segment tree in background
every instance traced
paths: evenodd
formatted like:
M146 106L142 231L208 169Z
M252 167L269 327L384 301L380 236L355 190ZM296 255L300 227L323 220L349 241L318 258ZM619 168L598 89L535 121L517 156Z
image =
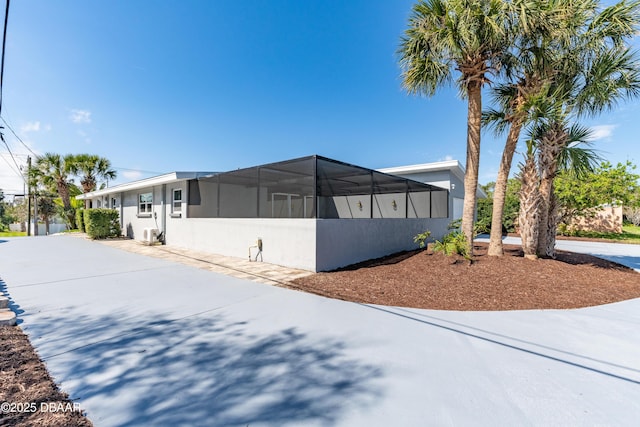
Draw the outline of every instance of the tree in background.
M62 156L58 154L49 152L45 154L37 159L34 166L30 171L30 179L33 186L37 187L41 185L47 192L56 192L60 197L62 204L63 217L71 229L75 228L75 213L71 204L70 187L73 182L71 175L73 172L74 155L70 155Z
M37 200L38 204L37 212L39 217L45 222L45 234L49 236L50 228L50 222L53 217L57 214L58 210L56 205L54 202L54 195L50 194L40 194Z
M571 218L578 216L588 216L594 208L605 205L623 206L628 209L640 208L640 199L638 195L640 191L639 175L634 173L636 166L629 161L625 163L619 163L614 167L610 162L603 162L593 171L579 178L568 172L561 172L558 176L555 183L555 194L558 201L560 222L567 225Z
M521 183L517 177L508 180L504 201L501 229L502 233L511 233L515 232L518 219L520 203L519 198L519 194ZM480 186L487 195L487 199L478 199L477 218L475 229L477 233L489 233L492 227L493 210L495 181Z
M8 227L8 225L12 222L10 217L7 214L4 198L5 198L4 193L2 189L0 189L0 231L5 231Z
M111 180L115 179L117 175L116 171L111 168L111 164L109 160L98 155L84 154L74 155L70 168L71 172L80 178L80 183L85 194L98 189L98 183L105 180Z
M468 102L466 171L464 180L465 194L461 229L467 240L468 254L473 254L473 223L476 205L476 191L478 184L482 106L482 87L490 82L489 75L497 73L501 66L500 59L504 50L510 46L512 33L508 2L493 0L421 0L413 7L408 26L399 49L403 86L409 93L433 96L438 89L451 83L455 72L459 73L457 84L461 94Z

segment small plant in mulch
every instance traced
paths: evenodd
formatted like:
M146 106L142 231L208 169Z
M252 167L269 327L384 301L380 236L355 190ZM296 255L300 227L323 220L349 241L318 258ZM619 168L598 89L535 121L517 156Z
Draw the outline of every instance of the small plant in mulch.
M444 236L442 240L436 240L433 246L433 251L437 253L442 253L447 256L458 255L463 256L467 261L472 261L472 256L468 249L466 238L464 234L459 230L455 230Z
M413 241L418 244L420 249L424 249L426 246L426 240L430 237L431 233L429 230L425 230L425 231L414 236Z

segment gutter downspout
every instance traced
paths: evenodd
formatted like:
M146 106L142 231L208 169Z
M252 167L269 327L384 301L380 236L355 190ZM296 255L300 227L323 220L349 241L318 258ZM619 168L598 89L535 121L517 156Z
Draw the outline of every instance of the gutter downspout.
M166 219L167 215L166 196L167 187L164 183L162 186L162 215L161 219L163 238L162 244L166 246L166 226L167 222Z
M123 216L124 212L123 207L124 209L124 192L121 192L120 195L119 213L120 219L121 231L123 235L123 236L127 236L127 230L124 229L125 225Z

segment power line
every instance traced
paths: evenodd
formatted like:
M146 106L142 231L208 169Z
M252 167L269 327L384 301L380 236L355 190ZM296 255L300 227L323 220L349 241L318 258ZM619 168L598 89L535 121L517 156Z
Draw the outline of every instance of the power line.
M7 143L4 138L4 136L0 131L0 138L6 147L16 167L16 170L20 171L20 168ZM23 180L24 180L24 177L20 174Z
M6 6L4 24L3 37L1 58L0 67L0 115L2 110L2 94L4 71L5 55L6 39L8 19L10 0L6 0Z
M15 168L14 170L14 167L5 157L0 155L1 158L7 163L11 170L17 174L18 175L22 176L23 175L19 172L19 167L17 172ZM15 160L14 158L14 162L15 164ZM17 167L17 164L16 165Z
M19 142L37 159L41 156L38 155L25 143L23 141L9 124L4 117L0 116L0 118L6 126L12 133Z

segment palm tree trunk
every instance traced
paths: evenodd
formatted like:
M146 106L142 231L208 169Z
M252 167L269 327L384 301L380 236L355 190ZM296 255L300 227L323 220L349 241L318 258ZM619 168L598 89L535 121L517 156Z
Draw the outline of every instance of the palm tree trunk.
M552 128L543 138L539 147L540 188L541 205L539 221L539 230L538 253L549 257L549 224L550 210L552 207L551 202L553 191L553 181L557 173L559 156L563 146L566 135L564 131Z
M58 182L57 185L58 192L61 199L63 203L65 210L67 210L71 207L70 198L70 194L68 186L63 182Z
M464 234L467 240L468 253L473 256L473 245L474 225L476 202L476 193L478 185L478 179L480 148L481 116L482 112L481 91L481 82L474 80L469 83L467 87L468 101L468 122L467 145L466 168L464 183L464 190L465 190L461 230Z
M539 236L540 193L539 192L539 179L536 167L534 154L530 152L527 157L521 173L520 205L519 220L519 226L523 250L525 258L532 259L537 259L537 252Z
M493 256L503 256L502 233L502 224L504 213L504 207L508 180L513 158L522 126L522 120L519 118L515 118L511 125L503 153L494 190L493 200L492 221L490 235L490 239L488 251L488 255Z
M58 181L57 186L59 195L63 203L64 209L67 219L67 221L71 229L76 228L75 219L75 214L71 206L69 189L66 182L62 182Z
M547 231L546 242L546 247L543 255L550 257L555 258L555 244L556 240L557 226L559 221L558 202L557 196L555 195L553 182L552 184L551 195L550 197L546 233Z

